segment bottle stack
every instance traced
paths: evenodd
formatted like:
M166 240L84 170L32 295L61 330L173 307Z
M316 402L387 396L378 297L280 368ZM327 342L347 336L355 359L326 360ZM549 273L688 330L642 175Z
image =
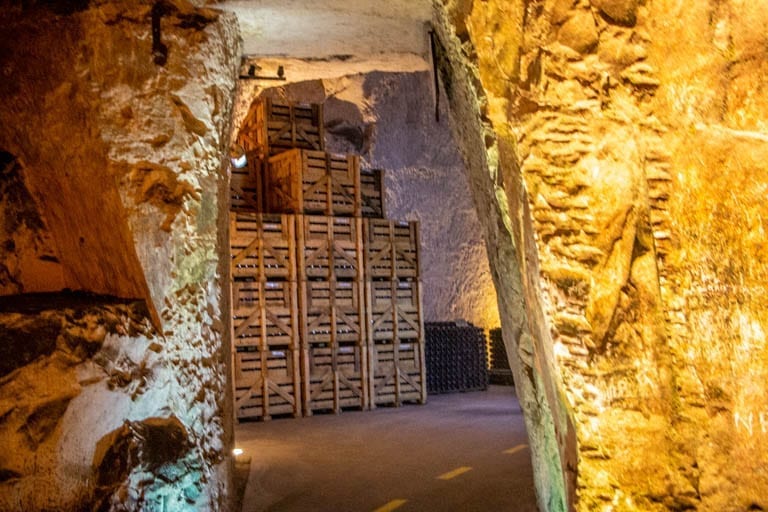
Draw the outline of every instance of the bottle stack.
M488 383L486 335L483 330L469 323L462 321L458 322L431 322L426 324L426 360L428 380L428 392L432 394L486 390Z
M233 169L231 183L231 222L233 325L236 409L238 417L267 419L276 414L310 415L319 411L339 412L346 408L366 409L381 403L398 404L405 400L425 401L422 323L418 281L418 235L416 223L397 223L383 218L382 171L361 171L358 155L334 155L324 151L322 106L261 99L253 103L236 142L247 156L244 168Z
M514 385L514 381L503 339L501 328L490 329L490 357L489 382L493 384L510 386Z

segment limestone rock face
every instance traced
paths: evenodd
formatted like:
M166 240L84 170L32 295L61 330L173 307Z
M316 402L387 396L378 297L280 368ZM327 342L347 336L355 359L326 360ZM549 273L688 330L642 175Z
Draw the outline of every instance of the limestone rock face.
M501 299L502 325L514 325L520 335L505 334L508 352L518 356L513 368L529 423L540 503L543 510L759 510L767 508L766 444L766 296L765 202L756 195L765 193L768 140L764 119L767 91L757 85L768 61L764 33L756 28L766 21L764 11L736 0L713 3L653 1L497 2L490 0L467 8L449 0L436 7L436 24L443 27L442 67L456 118L480 117L485 123L458 125L474 186L508 222L480 214L488 237L504 246L488 252ZM488 41L500 41L517 52L514 59L500 60ZM506 24L486 15L495 8L510 13ZM517 308L505 306L504 297L523 297Z
M93 2L67 9L37 5L11 8L3 13L2 64L15 78L2 84L4 101L0 111L0 148L17 159L24 186L40 214L32 240L44 260L59 264L63 278L45 290L69 288L130 298L144 304L136 320L124 321L122 313L97 304L83 313L68 311L69 301L33 312L17 311L2 319L12 335L3 351L23 352L0 379L1 425L4 457L0 465L0 510L226 510L228 505L231 399L227 383L225 333L229 331L227 280L227 185L225 161L239 48L234 17L182 1L166 2ZM20 255L5 241L3 265ZM7 293L33 291L22 278ZM5 230L4 239L19 240L19 230ZM31 213L21 227L31 231Z

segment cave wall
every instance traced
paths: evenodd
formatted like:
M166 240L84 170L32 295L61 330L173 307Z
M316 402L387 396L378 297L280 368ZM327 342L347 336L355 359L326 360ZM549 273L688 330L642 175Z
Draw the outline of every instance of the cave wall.
M499 216L479 214L486 232L494 278L499 291L505 338L528 421L540 504L543 510L760 510L768 508L765 445L766 290L765 203L759 199L766 189L765 87L760 79L766 68L765 9L740 1L703 2L612 0L493 1L436 1L435 25L441 37L441 65L477 204L492 203ZM525 306L524 318L504 304L521 299ZM547 428L531 430L531 418L544 418ZM552 490L561 473L562 493ZM480 119L474 126L466 120L473 114ZM557 451L537 449L557 443Z
M0 510L227 510L230 481L231 397L228 375L228 281L227 223L228 184L224 167L239 54L237 24L233 16L182 1L18 5L2 12L3 71L14 79L3 81L3 101L0 107L0 147L19 160L23 184L40 215L65 279L45 292L71 288L90 298L88 307L75 307L69 294L41 307L51 294L32 296L33 310L19 310L13 296L2 306L4 332L16 334L3 337L4 352L25 353L0 379L0 395L3 454L0 458ZM96 294L124 297L137 306L113 306L114 298ZM9 250L5 261L20 256ZM12 293L36 290L18 287Z
M420 224L421 262L424 313L426 321L450 321L463 319L488 330L499 326L498 306L481 229L468 188L467 173L450 129L445 94L439 99L440 119L435 118L436 101L432 74L427 72L372 72L300 82L263 90L254 82L241 81L235 116L235 127L241 123L251 101L260 94L296 101L323 103L327 150L336 153L352 153L361 155L361 166L385 170L385 207L387 217L398 220L418 220Z

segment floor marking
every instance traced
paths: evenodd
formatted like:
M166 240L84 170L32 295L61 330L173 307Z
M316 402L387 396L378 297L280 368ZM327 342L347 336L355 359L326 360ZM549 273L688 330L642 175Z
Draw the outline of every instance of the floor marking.
M407 502L407 500L401 499L395 499L380 507L374 510L374 512L390 512L395 510L399 508Z
M443 474L437 477L437 479L444 480L449 480L469 471L473 468L464 466L456 469Z
M529 446L526 444L521 444L511 448L503 451L502 453L511 455L523 450L527 448Z

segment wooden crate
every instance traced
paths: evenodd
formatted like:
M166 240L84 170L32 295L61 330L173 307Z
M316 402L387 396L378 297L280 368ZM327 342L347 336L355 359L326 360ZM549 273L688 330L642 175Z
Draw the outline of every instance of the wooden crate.
M247 156L247 163L245 167L241 168L231 167L230 186L230 210L235 211L246 211L259 213L263 211L263 161L254 154Z
M341 156L319 151L300 150L296 149L269 158L265 180L265 199L266 207L270 212L291 213L320 214L332 216L360 216L361 203L360 186L359 157L354 155Z
M412 342L424 339L422 303L420 281L366 281L366 334L369 345L376 343L393 343L397 341L407 341Z
M424 361L424 344L422 338L406 342L378 343L369 346L369 377L370 407L374 408L378 405L392 405L399 406L406 402L426 403L426 373Z
M366 279L418 279L420 275L419 262L419 243L418 222L414 221L410 222L394 221L386 219L371 219L364 219L364 235L365 273Z
M331 280L335 279L363 281L363 255L362 222L360 218L303 215L297 217L298 243L298 271L300 280L313 279Z
M232 339L235 347L254 346L265 348L276 346L287 346L293 349L298 348L300 332L298 318L298 284L293 281L273 281L237 280L232 283L233 300L232 305Z
M367 355L365 346L353 343L340 344L305 345L302 350L303 380L303 409L306 416L312 415L314 411L324 410L338 413L344 408L353 408L366 409L368 405Z
M274 415L286 415L300 416L302 407L300 368L300 350L286 347L263 349L256 347L238 347L235 354L234 382L235 388L235 405L236 415L238 419L248 418L268 420Z
M275 214L259 214L238 212L230 214L230 227L231 271L233 279L272 280L297 280L296 250L295 216Z
M360 173L361 199L361 216L372 218L385 218L384 199L384 188L383 181L384 171L379 169L362 169Z
M294 148L301 148L319 151L324 149L324 137L322 105L289 102L264 98L260 98L253 102L237 136L237 142L248 152L252 151L266 158Z
M365 327L364 287L360 281L335 281L301 281L299 294L300 306L301 342L306 345L313 344L327 344L354 343L360 345L364 345L366 340Z

